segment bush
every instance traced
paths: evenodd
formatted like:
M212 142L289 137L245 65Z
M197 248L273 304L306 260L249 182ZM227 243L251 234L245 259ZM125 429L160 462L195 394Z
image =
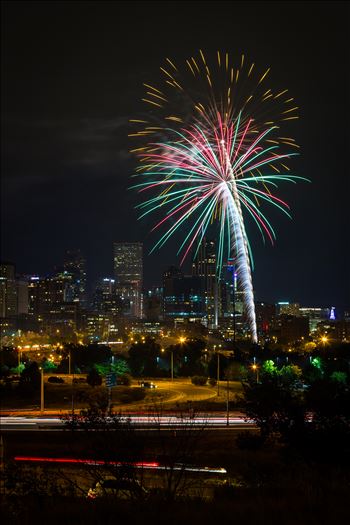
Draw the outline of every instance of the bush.
M126 373L119 376L118 376L117 380L117 384L126 386L130 386L131 384L132 376L129 374Z
M215 387L217 384L217 380L214 378L210 378L209 381L210 386Z
M120 402L124 404L127 404L132 402L133 401L132 397L128 394L122 394L119 399Z
M193 376L191 379L192 384L193 384L197 386L203 386L207 384L207 378L203 376Z
M262 447L264 443L264 439L261 435L254 432L246 431L242 431L244 432L239 433L236 439L236 443L239 449L244 450L258 450Z
M91 387L100 386L102 383L102 377L98 372L94 366L89 373L87 377L87 382Z

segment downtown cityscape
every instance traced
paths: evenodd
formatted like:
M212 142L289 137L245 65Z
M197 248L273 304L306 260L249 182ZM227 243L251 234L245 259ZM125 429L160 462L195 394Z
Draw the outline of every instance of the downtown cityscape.
M349 53L346 38L349 31L349 7L345 1L181 1L3 0L2 5L2 161L0 289L0 481L1 514L7 524L64 523L113 525L117 522L177 525L221 521L243 525L324 525L350 522L350 254L348 210L349 183L346 169Z
M158 340L161 336L180 333L184 336L205 338L209 352L218 341L230 350L234 342L250 341L250 336L243 298L244 292L238 289L234 260L225 261L222 276L218 278L216 270L216 252L215 241L203 239L197 256L193 259L190 276L175 266L168 267L159 279L159 283L149 289L144 289L143 278L144 255L142 243L113 243L113 275L101 277L89 287L86 260L80 250L67 250L62 265L49 275L17 275L15 263L1 263L0 294L2 345L14 345L24 353L45 344L51 351L63 343L106 344L126 351L131 338L150 335ZM350 309L339 312L332 305L302 305L297 302L283 300L272 304L255 301L259 345L268 345L286 350L309 350L320 345L350 342Z

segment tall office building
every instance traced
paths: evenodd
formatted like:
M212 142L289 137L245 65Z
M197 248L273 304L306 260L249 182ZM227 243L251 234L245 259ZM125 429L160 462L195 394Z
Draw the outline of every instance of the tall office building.
M16 316L18 312L17 303L17 287L15 273L15 265L11 263L5 262L0 264L0 317L5 318Z
M18 278L16 282L17 300L17 314L19 315L24 314L24 315L28 314L29 307L29 303L28 284L27 280L23 278Z
M311 307L301 307L299 309L300 315L304 317L308 317L309 321L309 328L311 333L316 332L318 325L329 318L330 314L329 308Z
M301 315L300 312L300 307L299 303L291 303L283 301L284 302L278 302L276 306L278 315L287 315L299 317Z
M214 241L203 238L197 255L192 265L192 275L201 278L203 283L204 302L208 328L215 328L218 326L219 306L219 296L218 281L216 271L216 249Z
M65 300L67 302L78 302L83 306L85 306L87 302L86 269L86 261L80 250L67 250L65 254L64 267L65 279L68 283Z
M107 278L100 278L95 284L93 296L93 307L95 311L113 314L116 317L122 310L122 306L120 298L116 292L116 286L115 279Z
M164 319L181 320L187 319L194 321L200 321L205 317L206 311L203 304L204 295L202 289L203 279L197 276L184 276L181 271L174 267L170 267L163 275L163 311Z
M54 305L65 302L66 287L66 283L60 279L47 277L43 278L36 276L30 276L28 282L29 308L29 313L35 317L39 316L43 314L48 314Z
M116 285L117 293L128 306L128 309L124 312L131 317L138 318L143 318L142 290L143 276L143 247L142 243L126 243L114 243L113 247L114 267L114 273L116 281Z

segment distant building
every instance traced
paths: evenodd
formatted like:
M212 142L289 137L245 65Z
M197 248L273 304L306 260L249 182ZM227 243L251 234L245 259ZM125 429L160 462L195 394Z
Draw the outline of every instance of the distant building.
M131 317L136 318L143 318L142 292L143 278L143 247L142 243L114 243L113 247L114 267L114 274L116 282L116 286L117 294L121 297L124 302L128 303L128 308L125 313Z
M330 312L328 308L310 307L301 307L299 310L301 316L309 318L309 330L311 334L316 331L319 324L323 321L329 319Z
M274 332L277 337L278 342L283 343L292 343L307 338L309 334L309 319L306 317L298 317L290 315L283 314L278 317L275 324Z
M261 336L268 336L271 330L276 319L276 309L275 305L263 302L256 302L255 305L256 318L258 333Z
M317 331L320 336L326 335L329 340L329 343L336 342L350 342L350 319L337 320L329 319L320 322L317 327Z
M108 341L109 337L111 324L110 315L102 313L87 311L82 312L81 327L84 334L90 341Z
M29 308L29 301L28 284L27 280L22 278L18 278L16 281L17 301L17 315L24 315L28 314Z
M116 285L115 279L105 277L98 280L95 284L93 296L93 307L95 311L113 314L115 317L122 312L123 305L121 299L117 294Z
M163 289L155 286L145 291L143 299L143 306L144 316L145 320L152 322L156 322L163 318L163 307L162 309Z
M74 334L80 324L80 307L78 302L73 302L71 303L65 302L55 303L50 307L50 311L43 316L43 328L45 332L53 336L57 336L61 338L69 338L70 340L74 340Z
M205 292L203 292L203 279L199 276L185 276L181 271L174 267L170 267L163 275L163 311L164 319L181 320L181 319L202 320L206 316L207 310L205 300Z
M28 282L29 308L29 313L34 316L38 316L49 313L53 305L65 302L66 294L66 285L65 281L57 277L52 278L50 277L41 278L37 276L30 276Z
M81 306L86 306L87 302L86 261L79 249L75 250L67 250L65 254L64 265L64 275L58 275L58 278L66 281L67 285L65 293L65 302L79 302Z
M18 312L17 297L17 287L15 273L15 265L9 262L4 262L0 264L0 318L8 318L16 316Z
M205 313L208 328L215 328L218 326L219 310L219 294L218 279L216 269L216 247L214 241L203 238L199 248L198 253L192 264L192 276L201 278L204 301Z
M278 315L283 315L300 316L300 305L297 303L291 303L283 301L284 302L278 302L276 306L277 314Z

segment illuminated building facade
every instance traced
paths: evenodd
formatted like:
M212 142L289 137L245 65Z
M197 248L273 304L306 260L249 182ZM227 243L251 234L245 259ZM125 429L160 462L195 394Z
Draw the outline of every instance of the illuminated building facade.
M300 307L299 303L292 303L285 301L281 301L283 302L278 302L276 306L277 311L277 315L283 315L300 316Z
M114 243L113 247L114 267L114 274L116 282L116 289L117 293L128 306L127 310L124 313L133 318L143 318L142 286L143 282L143 247L142 243Z
M192 276L201 278L204 299L205 313L208 328L215 328L218 326L219 308L219 293L218 280L216 272L216 247L214 241L203 238L197 255L192 265Z
M67 250L65 254L64 267L64 272L65 276L59 276L66 280L67 284L65 300L67 302L79 302L82 306L86 306L87 302L86 272L86 261L80 250Z
M15 273L15 265L11 263L4 263L6 262L0 264L0 318L8 318L16 316L18 312L17 301L17 289Z
M185 276L181 271L174 267L170 267L163 275L163 313L164 319L181 320L186 319L193 320L201 320L205 318L206 312L205 296L203 292L203 279L198 276Z
M316 331L319 324L329 318L330 312L328 308L306 307L300 307L300 315L309 319L309 329L311 334Z

